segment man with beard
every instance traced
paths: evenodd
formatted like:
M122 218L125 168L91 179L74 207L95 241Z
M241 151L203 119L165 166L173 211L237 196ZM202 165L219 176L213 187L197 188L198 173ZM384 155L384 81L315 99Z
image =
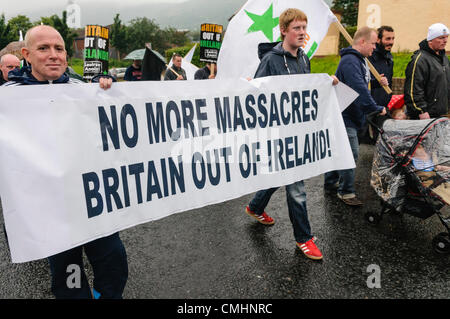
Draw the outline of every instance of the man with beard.
M391 51L394 43L395 35L393 28L389 26L382 26L377 30L378 36L376 47L371 56L368 57L369 60L381 76L386 76L389 85L392 90L393 67L394 63ZM388 94L372 74L370 83L371 89L371 94L377 104L386 107L391 98L392 94Z
M377 40L376 47L372 54L368 59L381 76L387 79L389 87L392 89L393 68L394 63L391 51L394 43L395 35L393 28L389 26L382 26L377 29ZM388 94L380 84L373 74L371 74L370 87L370 93L377 104L386 107L390 101L392 94ZM369 126L367 122L358 133L360 141L373 144L376 140L376 131L369 131Z

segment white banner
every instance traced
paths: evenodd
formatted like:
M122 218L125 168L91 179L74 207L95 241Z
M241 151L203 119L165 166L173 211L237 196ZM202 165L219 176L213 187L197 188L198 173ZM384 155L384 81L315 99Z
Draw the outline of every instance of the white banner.
M227 28L220 51L217 64L217 79L242 77L245 78L249 77L253 78L260 62L258 55L258 45L261 43L281 41L279 23L279 18L282 12L289 8L296 8L302 10L308 17L307 34L303 50L307 56L311 59L319 47L321 42L327 33L331 23L338 20L323 0L248 0L245 4L232 19Z
M234 80L146 82L114 83L110 90L102 91L97 84L73 85L43 85L0 88L0 192L13 262L24 262L46 257L127 228L176 213L240 197L258 190L288 184L315 176L331 170L351 168L355 166L331 78L323 73L260 78L252 81Z

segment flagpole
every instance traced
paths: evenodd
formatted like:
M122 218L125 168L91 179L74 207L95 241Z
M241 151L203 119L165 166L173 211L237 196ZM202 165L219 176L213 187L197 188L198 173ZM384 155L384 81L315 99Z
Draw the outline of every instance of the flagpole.
M347 31L338 20L333 23L335 23L339 30L343 35L350 45L354 44L353 43L353 39ZM381 84L381 77L377 70L374 67L366 57L365 59L368 64L370 70L380 84ZM392 94L392 91L389 86L382 86L384 90L385 90L387 94Z

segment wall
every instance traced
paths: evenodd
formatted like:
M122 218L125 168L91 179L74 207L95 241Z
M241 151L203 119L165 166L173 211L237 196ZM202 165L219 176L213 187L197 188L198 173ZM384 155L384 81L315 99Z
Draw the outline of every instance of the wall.
M426 38L428 28L431 24L439 22L444 24L450 28L450 0L359 0L358 28L365 26L376 28L382 25L388 25L393 27L395 32L395 42L392 52L408 51L412 52L418 49L418 43ZM446 46L446 51L450 51L450 42Z
M319 56L336 55L338 54L339 39L340 33L338 29L335 25L334 23L330 25L330 26L327 34L320 44L320 45L318 49L315 54L315 56ZM336 12L334 12L334 13L339 21L341 21L341 14Z

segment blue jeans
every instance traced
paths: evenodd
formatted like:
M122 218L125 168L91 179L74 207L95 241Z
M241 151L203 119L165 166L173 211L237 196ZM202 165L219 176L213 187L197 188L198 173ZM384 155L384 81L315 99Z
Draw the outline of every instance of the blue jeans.
M340 183L337 191L340 195L351 194L355 194L355 169L345 169L347 170L332 171L325 174L324 187L330 189L337 183ZM355 163L356 163L358 158L359 152L359 145L357 133L357 129L349 127L346 127L346 129L352 152Z
M290 220L293 226L295 240L300 243L304 243L312 238L310 226L307 213L306 200L306 194L303 181L300 181L286 186L287 201ZM264 190L258 191L249 204L249 209L259 215L263 213L272 195L278 188L277 187Z
M116 299L122 298L122 294L128 277L128 266L126 252L118 233L113 234L93 241L52 256L48 258L52 277L52 291L57 299L91 299L92 296L87 278L84 271L82 255L83 247L89 261L92 266L94 275L94 290L99 294L101 298ZM77 264L80 270L79 287L69 288L68 281L70 283L75 271L68 266Z

